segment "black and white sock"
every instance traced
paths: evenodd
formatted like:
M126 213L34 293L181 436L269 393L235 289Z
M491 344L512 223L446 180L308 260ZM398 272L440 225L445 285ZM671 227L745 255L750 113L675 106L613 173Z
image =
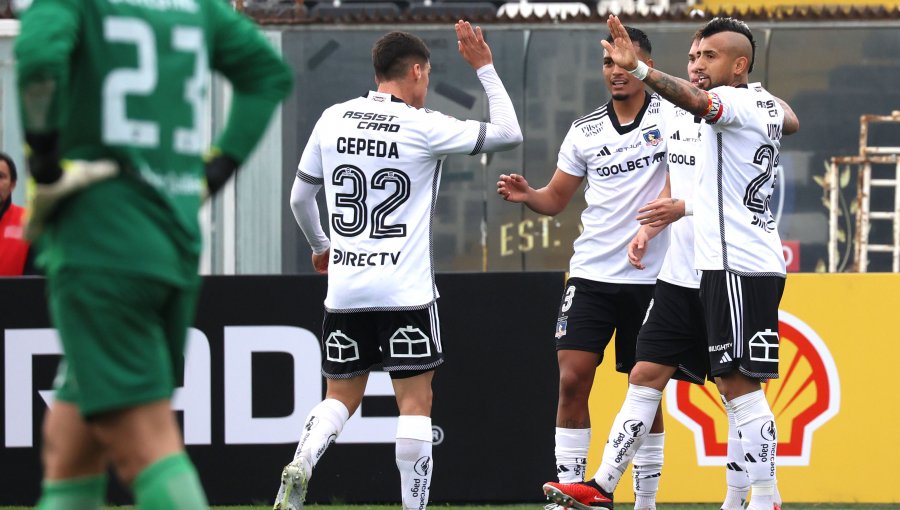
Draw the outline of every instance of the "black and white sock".
M558 478L560 483L572 483L584 481L587 457L590 443L591 428L575 429L557 427L555 435L555 453Z
M774 501L776 473L777 432L773 414L762 390L758 390L731 400L736 426L738 430L745 455L746 467L751 487L751 500L747 510L772 510Z
M721 510L743 510L750 488L750 481L747 474L743 448L735 422L734 413L732 405L722 397L728 420L726 479L727 490L725 500L721 506Z
M665 432L659 433L650 433L637 451L632 462L633 487L635 495L635 510L656 510L655 501L659 486L664 457L664 448Z

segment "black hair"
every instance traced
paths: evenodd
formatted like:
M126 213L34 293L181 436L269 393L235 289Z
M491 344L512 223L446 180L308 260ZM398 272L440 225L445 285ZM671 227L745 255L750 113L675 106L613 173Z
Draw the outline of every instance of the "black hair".
M9 169L10 173L10 178L12 182L17 182L17 169L15 164L12 158L7 154L3 152L0 152L0 160L6 163Z
M639 29L628 26L624 27L632 42L637 44L646 55L651 55L652 51L652 45L646 33ZM611 34L607 36L606 41L612 43L613 39Z
M387 34L379 39L372 48L372 60L376 75L379 80L391 81L402 77L407 71L412 60L419 60L427 62L430 58L430 52L424 41L417 36L409 33L395 31Z
M752 72L755 59L756 43L752 33L748 25L743 21L728 17L715 17L709 21L701 31L701 35L703 39L722 32L735 32L743 35L749 40L752 49L748 72Z
M700 28L695 31L690 41L692 45L695 41L699 41L703 36L702 37L703 28Z

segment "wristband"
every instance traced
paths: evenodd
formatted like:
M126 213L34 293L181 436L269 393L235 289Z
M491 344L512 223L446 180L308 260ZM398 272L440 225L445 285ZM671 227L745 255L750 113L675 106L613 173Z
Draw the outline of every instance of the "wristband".
M686 199L682 199L684 203L684 209L685 207L684 215L687 216L691 216L693 215L693 211L692 202L685 198Z
M646 78L649 72L649 66L645 63L639 60L635 69L627 71L632 75L642 81Z

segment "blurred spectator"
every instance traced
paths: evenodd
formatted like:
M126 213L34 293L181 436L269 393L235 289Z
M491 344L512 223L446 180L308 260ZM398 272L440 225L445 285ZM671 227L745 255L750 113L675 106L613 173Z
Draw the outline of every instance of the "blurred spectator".
M12 193L17 183L17 172L15 163L7 154L0 152L0 276L15 276L33 273L33 266L28 243L22 237L25 209L12 203Z

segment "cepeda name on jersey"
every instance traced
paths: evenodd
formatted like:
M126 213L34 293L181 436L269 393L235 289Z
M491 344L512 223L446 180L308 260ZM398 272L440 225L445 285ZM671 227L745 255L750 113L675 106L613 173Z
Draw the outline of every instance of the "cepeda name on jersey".
M343 137L337 139L336 149L338 153L373 157L399 159L398 147L396 142L388 142L380 140L372 140L363 138Z
M388 252L359 252L345 251L334 249L332 264L338 265L355 266L360 267L371 266L398 265L401 252L392 253Z
M634 160L630 160L624 163L617 163L597 168L595 170L600 176L605 177L629 172L650 166L651 162L656 163L666 160L666 152L662 151L650 156L645 156Z

